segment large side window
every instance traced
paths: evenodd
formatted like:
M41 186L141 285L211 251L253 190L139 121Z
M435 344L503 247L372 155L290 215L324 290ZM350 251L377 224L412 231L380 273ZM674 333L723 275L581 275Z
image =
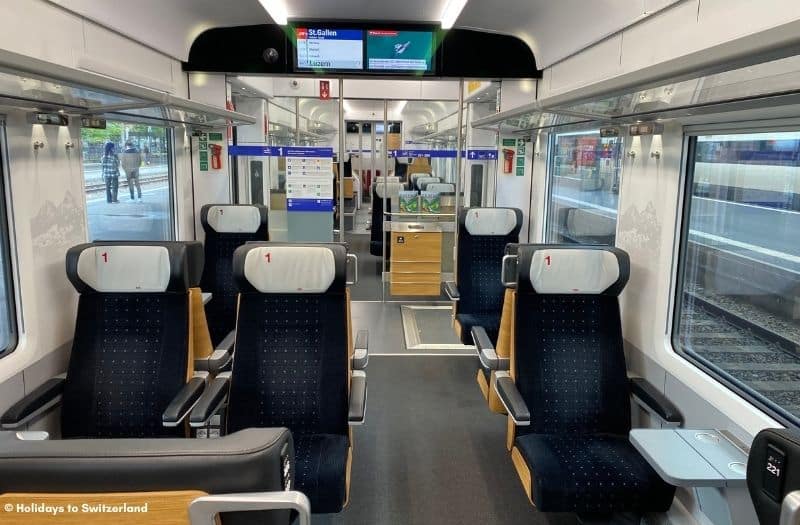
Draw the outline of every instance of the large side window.
M17 333L13 272L11 262L10 231L6 203L6 180L5 176L6 162L6 152L5 129L4 124L0 120L0 273L0 332L0 357L10 354L15 348L18 340Z
M103 240L169 240L174 238L172 192L171 134L167 128L149 125L109 121L105 129L83 129L81 133L86 200L90 241Z
M689 139L686 194L673 339L674 347L705 370L764 410L785 423L797 425L800 420L800 131L745 134L696 136Z
M552 134L550 148L550 188L545 238L547 243L614 244L618 209L618 198L622 161L622 149L623 139L619 137L601 137L598 130L575 133Z

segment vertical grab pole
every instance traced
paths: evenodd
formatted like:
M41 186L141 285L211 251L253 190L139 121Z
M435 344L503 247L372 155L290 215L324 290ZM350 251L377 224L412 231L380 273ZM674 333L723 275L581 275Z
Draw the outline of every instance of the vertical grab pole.
M384 278L387 268L387 244L391 239L390 232L387 240L387 232L385 225L387 216L391 221L391 216L386 213L390 211L387 207L388 171L387 143L388 131L387 126L388 122L388 102L385 98L383 101L383 137L381 150L384 162L383 181L383 208L384 215L381 219L383 224L382 233L383 237L382 242L383 255L382 256L382 273L381 278L382 302L385 303L386 299Z
M345 242L344 229L344 175L345 135L346 131L344 122L343 95L343 79L339 78L339 143L338 168L339 176L339 201L338 205L339 213L339 242ZM353 219L355 222L355 213Z
M457 282L457 255L458 235L458 220L461 197L462 161L462 149L463 131L462 133L463 119L464 85L464 79L459 79L458 109L457 124L456 166L455 197L454 239L453 262L453 269L454 281Z

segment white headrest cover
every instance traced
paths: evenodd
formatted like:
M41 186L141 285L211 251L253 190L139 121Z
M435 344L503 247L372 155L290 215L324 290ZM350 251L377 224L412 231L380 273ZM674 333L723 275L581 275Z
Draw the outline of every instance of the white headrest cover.
M530 268L530 281L535 291L540 294L599 294L606 290L618 280L620 275L619 264L617 258L613 253L603 250L580 249L556 250L539 250L534 253Z
M403 184L389 182L385 184L379 184L375 186L376 195L380 198L384 198L384 193L386 193L385 197L391 199L399 197L399 192L403 190Z
M429 183L426 187L426 191L433 192L447 193L451 193L455 192L455 185L450 183Z
M171 273L169 253L166 247L160 246L96 246L85 249L80 253L77 266L77 274L81 281L98 292L161 292L167 290Z
M306 247L274 246L256 248L247 252L244 267L244 275L248 282L261 293L321 293L326 291L335 279L335 259L332 251L323 247Z
M219 233L254 233L259 229L261 222L261 217L258 208L251 206L213 206L208 209L207 220L210 227L215 231Z
M513 210L509 209L495 208L474 208L468 210L465 219L465 225L467 232L474 236L507 235L517 226L517 217Z

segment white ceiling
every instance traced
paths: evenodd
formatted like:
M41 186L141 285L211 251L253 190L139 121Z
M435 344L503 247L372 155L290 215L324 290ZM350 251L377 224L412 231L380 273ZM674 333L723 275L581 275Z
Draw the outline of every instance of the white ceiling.
M519 36L534 50L539 67L545 67L674 3L693 0L503 0L470 0L455 25ZM209 28L216 27L270 23L270 19L257 0L48 0L180 60L185 60L196 36ZM447 0L285 0L289 18L324 19L362 19L396 21L438 21Z

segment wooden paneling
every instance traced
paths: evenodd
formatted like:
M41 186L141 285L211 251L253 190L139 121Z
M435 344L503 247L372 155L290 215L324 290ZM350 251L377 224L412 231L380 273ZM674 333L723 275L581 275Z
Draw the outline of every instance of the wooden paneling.
M393 274L412 273L439 273L441 270L441 262L426 262L404 261L392 261L391 270Z
M438 296L440 292L440 284L426 284L396 283L392 282L390 285L390 294L394 295L411 296Z
M391 237L392 246L391 251L391 261L426 262L441 262L441 256L442 234L439 232L426 232L422 233L406 232L392 232Z
M415 295L436 296L440 295L441 279L441 266L442 232L391 232L391 274L390 295Z
M101 525L139 525L143 523L150 523L162 525L189 525L188 506L193 500L206 494L199 491L173 491L168 492L112 493L73 493L59 494L9 493L0 495L0 507L2 515L2 523L10 525L43 525L47 524L70 525L96 524ZM50 507L49 513L44 507ZM127 504L128 509L123 508Z

